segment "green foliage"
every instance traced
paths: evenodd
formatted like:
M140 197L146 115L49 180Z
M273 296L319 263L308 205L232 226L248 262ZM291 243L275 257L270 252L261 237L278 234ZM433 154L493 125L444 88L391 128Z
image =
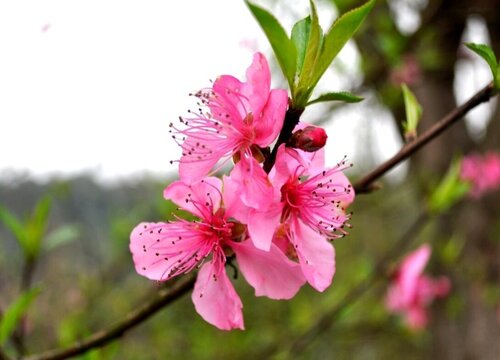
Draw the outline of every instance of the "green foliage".
M13 234L21 247L25 258L31 260L35 259L39 254L41 249L43 236L45 235L52 201L49 196L44 196L37 203L31 213L24 222L17 218L4 207L0 207L0 219Z
M283 72L291 88L293 88L294 77L296 70L296 50L294 44L288 37L285 31L279 22L274 16L264 9L247 1L245 2L265 33L271 45Z
M71 242L77 239L80 235L80 230L78 226L71 224L65 224L56 229L47 235L43 245L44 250L51 250Z
M418 101L406 84L401 84L404 100L406 116L406 120L403 124L405 136L408 139L412 139L416 137L417 133L417 127L421 117L422 113L422 108Z
M308 85L310 89L309 94L340 51L350 38L352 38L361 25L364 20L375 4L375 0L371 0L363 5L344 14L333 23L329 31L326 33L323 46L318 58L312 77Z
M313 77L322 48L324 39L322 30L319 24L316 8L313 1L310 1L311 11L311 16L309 36L307 40L303 67L298 75L298 84L294 92L294 98L300 98L300 94L305 90L306 92ZM299 100L296 101L300 104Z
M319 20L314 2L310 0L311 15L297 22L293 27L290 39L277 19L267 11L247 1L246 2L250 10L260 24L270 43L291 89L292 106L297 109L301 109L310 104L325 100L317 100L308 102L317 83L346 43L356 32L374 5L376 0L371 0L359 7L344 14L335 21L325 36L319 24ZM352 100L352 96L346 98Z
M31 212L24 221L20 220L5 207L0 206L0 220L14 236L22 249L24 257L29 261L36 259L42 250L51 250L74 240L79 236L80 232L77 226L69 224L64 225L47 234L48 221L52 204L52 198L46 195L41 198L35 205Z
M434 190L429 199L428 206L429 209L432 213L437 214L443 213L460 200L469 191L470 185L459 178L461 162L460 160L455 160L451 165L446 175Z
M483 44L469 43L465 43L465 47L466 46L485 60L489 66L492 73L494 86L496 90L500 90L500 63L498 63L495 55L492 49L487 45Z
M291 39L296 48L297 54L297 71L299 74L302 70L308 42L310 34L311 22L311 17L307 15L307 17L299 21L293 26L291 34Z
M308 102L307 105L308 105L320 102L337 101L341 101L349 103L354 103L362 101L364 98L345 91L341 92L333 92L320 95L319 97L315 99Z
M453 235L442 247L440 253L440 259L444 265L445 264L452 266L457 263L465 245L465 239L457 235Z
M20 244L24 244L26 242L25 238L26 234L25 233L24 224L13 214L9 210L2 206L0 206L0 220L5 226L8 230L12 232L12 233L16 239Z
M7 308L0 321L0 345L4 345L15 329L17 325L24 315L33 301L38 295L40 292L40 288L32 288L26 292L21 295L18 299Z

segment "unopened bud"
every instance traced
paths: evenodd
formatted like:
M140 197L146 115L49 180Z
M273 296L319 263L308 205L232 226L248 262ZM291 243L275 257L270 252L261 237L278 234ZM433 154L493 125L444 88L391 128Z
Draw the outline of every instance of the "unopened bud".
M290 147L297 148L303 150L307 152L313 152L318 150L322 148L326 143L327 135L324 129L319 127L312 126L308 126L303 129L299 130L293 133L288 144Z

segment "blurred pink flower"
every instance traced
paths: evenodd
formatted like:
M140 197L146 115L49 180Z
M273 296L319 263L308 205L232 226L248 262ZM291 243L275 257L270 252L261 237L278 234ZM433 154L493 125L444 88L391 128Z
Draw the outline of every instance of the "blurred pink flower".
M422 74L421 67L417 59L414 55L408 54L403 57L402 63L397 67L391 70L389 77L392 84L398 86L402 84L412 85L420 81Z
M294 296L305 281L299 265L292 261L275 245L271 246L268 252L257 249L249 239L245 227L234 220L230 211L222 207L223 198L221 180L212 177L208 177L189 185L181 181L174 182L165 189L164 196L170 199L180 207L198 217L199 221L189 221L178 218L175 222L163 223L141 223L131 232L130 247L137 272L150 279L164 281L201 266L192 296L193 302L198 313L208 322L223 330L243 329L242 303L226 273L225 266L228 256L235 254L242 274L255 290L256 296L265 296L275 299L288 299ZM226 198L224 202L230 204L231 198Z
M424 244L404 258L393 279L386 296L386 306L389 311L404 315L407 326L414 330L418 330L424 328L428 322L428 316L426 308L431 304L434 299L444 297L450 292L450 284L449 279L443 276L433 279L423 274L424 269L431 255L431 249L428 244Z
M498 189L500 186L500 154L492 152L489 152L483 156L476 154L471 154L465 157L462 162L461 171L460 175L462 179L471 183L470 195L474 198L478 199L484 194L490 191Z
M171 124L173 137L182 148L182 156L179 162L179 171L181 180L188 182L198 181L211 172L215 172L220 166L213 170L217 163L222 159L222 165L233 157L236 163L236 167L245 165L240 164L239 159L246 159L247 163L251 162L254 156L259 157L259 148L264 148L270 145L277 137L282 127L288 103L287 91L283 89L276 89L270 90L270 71L266 58L260 53L256 53L251 64L246 73L247 82L241 82L231 75L223 75L217 78L211 89L202 89L194 95L201 101L199 112L191 112L189 117L180 118L181 128ZM252 178L254 167L250 167L249 178Z

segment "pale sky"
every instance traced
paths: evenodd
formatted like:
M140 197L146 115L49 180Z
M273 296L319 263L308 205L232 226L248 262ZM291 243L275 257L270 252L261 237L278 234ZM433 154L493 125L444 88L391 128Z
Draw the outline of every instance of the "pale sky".
M168 124L196 106L189 93L210 85L210 80L221 74L231 74L243 80L246 67L250 64L253 52L257 50L270 54L266 39L242 0L185 0L181 1L125 0L0 0L0 179L10 172L27 172L38 179L89 171L101 179L125 178L147 172L162 176L177 169L168 162L179 157L180 151L169 137ZM359 155L357 136L361 127L375 126L374 153L380 162L395 153L401 145L391 117L386 111L379 111L374 122L374 110L367 104L347 105L345 116L328 128L329 138L327 152L333 164L345 155L354 162ZM351 42L340 54L346 61L338 63L347 77L330 72L322 82L329 85L328 91L348 90L352 84L360 81L358 52ZM281 19L288 31L294 20L307 15L308 0L278 1L277 11L291 12L296 18ZM332 21L333 10L319 3L322 26L326 29ZM304 121L314 121L316 112L312 108L304 114ZM274 86L281 82L278 74L274 79Z
M176 158L178 149L169 139L168 124L196 105L187 94L210 85L209 80L223 73L242 75L251 61L253 51L241 42L256 47L254 39L262 38L260 30L242 1L229 0L199 1L125 1L85 0L23 1L0 1L0 171L7 169L28 170L32 175L65 174L89 170L104 178L146 171L163 174L170 169L169 160Z

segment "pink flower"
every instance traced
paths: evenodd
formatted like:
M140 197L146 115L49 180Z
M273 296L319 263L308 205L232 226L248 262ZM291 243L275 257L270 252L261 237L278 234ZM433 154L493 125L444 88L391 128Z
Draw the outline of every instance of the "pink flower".
M417 330L424 328L428 322L428 316L426 308L431 304L434 299L444 297L450 292L450 283L447 277L442 276L436 279L432 279L422 273L431 255L431 249L428 244L424 244L416 250L405 257L397 271L388 290L386 298L386 307L391 312L403 314L407 325L412 329Z
M231 75L222 75L216 80L211 89L204 89L195 94L201 102L201 107L197 113L191 112L189 117L181 118L182 129L171 124L174 139L178 141L183 151L179 166L180 179L189 183L199 180L208 174L221 159L226 162L233 157L237 160L245 158L250 163L255 155L259 158L259 148L264 148L270 145L276 138L282 127L288 103L287 91L280 89L270 90L270 72L268 64L264 56L260 53L256 53L251 64L246 73L247 82L241 82ZM248 175L252 178L254 166Z
M343 228L348 218L345 212L345 206L352 202L354 195L352 187L341 170L347 166L343 163L333 168L323 170L316 162L315 154L322 160L321 152L305 153L282 145L278 151L275 166L271 172L269 178L274 188L273 197L265 198L266 204L262 204L261 209L250 208L243 202L234 202L234 213L247 224L250 236L256 247L267 251L274 243L279 245L290 257L298 261L307 280L317 291L323 291L330 285L335 271L335 255L333 247L327 240L342 236L345 232ZM238 194L238 188L242 186L242 178L231 173L231 177L225 177L224 182L226 189L231 189L230 194Z
M172 223L141 223L132 231L130 245L137 273L150 279L164 281L201 266L192 296L192 300L198 313L208 322L223 330L228 330L236 328L243 329L242 303L226 273L225 264L232 255L236 256L241 272L247 281L255 288L256 296L265 296L275 299L288 299L294 296L305 281L299 265L288 259L278 246L274 245L266 252L255 248L249 239L245 227L234 220L232 213L222 206L223 196L221 190L222 185L220 179L209 177L192 184L176 181L165 189L164 196L170 199L183 209L198 217L198 221L189 221L178 218Z
M460 175L462 179L471 183L472 187L469 194L474 198L478 199L484 194L500 187L500 155L493 152L489 152L483 156L476 154L472 154L465 157L462 162L461 173Z

